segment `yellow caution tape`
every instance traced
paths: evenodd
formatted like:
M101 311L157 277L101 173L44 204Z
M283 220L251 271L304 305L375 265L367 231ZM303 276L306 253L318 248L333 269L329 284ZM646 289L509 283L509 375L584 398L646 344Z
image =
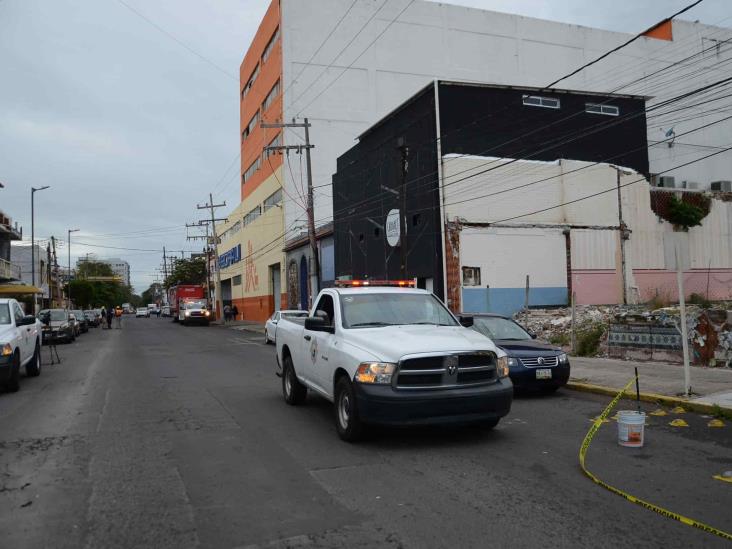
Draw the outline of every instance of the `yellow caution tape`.
M647 509L679 522L732 541L732 534L712 527L695 520L673 512L638 498L608 484L601 480L588 470L585 465L585 457L591 442L595 435L602 425L603 421L610 413L624 394L635 382L636 378L634 376L610 403L595 421L586 435L580 448L579 455L579 461L583 472L593 481L597 484L613 493L622 497L628 501L639 505Z

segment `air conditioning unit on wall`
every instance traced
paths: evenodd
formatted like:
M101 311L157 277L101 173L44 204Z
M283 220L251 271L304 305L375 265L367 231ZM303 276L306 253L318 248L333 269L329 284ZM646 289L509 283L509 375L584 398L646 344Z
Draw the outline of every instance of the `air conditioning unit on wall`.
M675 179L673 176L661 176L658 178L658 182L657 186L661 188L676 188Z
M711 182L710 189L714 191L732 192L732 181L726 180L716 181Z

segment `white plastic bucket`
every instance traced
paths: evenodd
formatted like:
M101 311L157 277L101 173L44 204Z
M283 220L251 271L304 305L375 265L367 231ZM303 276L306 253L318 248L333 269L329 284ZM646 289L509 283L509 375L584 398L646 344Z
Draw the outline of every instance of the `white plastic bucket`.
M644 443L645 412L626 410L624 411L619 411L617 415L618 433L618 442L621 446L632 447L642 447Z

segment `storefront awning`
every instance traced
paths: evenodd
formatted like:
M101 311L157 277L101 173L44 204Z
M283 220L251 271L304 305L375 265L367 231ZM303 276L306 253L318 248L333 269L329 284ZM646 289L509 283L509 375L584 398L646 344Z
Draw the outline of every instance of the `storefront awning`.
M44 292L42 290L34 286L22 284L9 284L5 285L0 285L0 296L18 295L35 294L41 294Z

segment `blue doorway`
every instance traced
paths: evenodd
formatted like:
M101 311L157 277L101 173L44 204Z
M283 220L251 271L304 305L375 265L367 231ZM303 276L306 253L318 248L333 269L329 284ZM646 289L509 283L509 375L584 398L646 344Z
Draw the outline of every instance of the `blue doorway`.
M308 302L309 304L308 279L308 271L307 260L305 256L302 256L300 262L300 308L303 310L309 310Z

